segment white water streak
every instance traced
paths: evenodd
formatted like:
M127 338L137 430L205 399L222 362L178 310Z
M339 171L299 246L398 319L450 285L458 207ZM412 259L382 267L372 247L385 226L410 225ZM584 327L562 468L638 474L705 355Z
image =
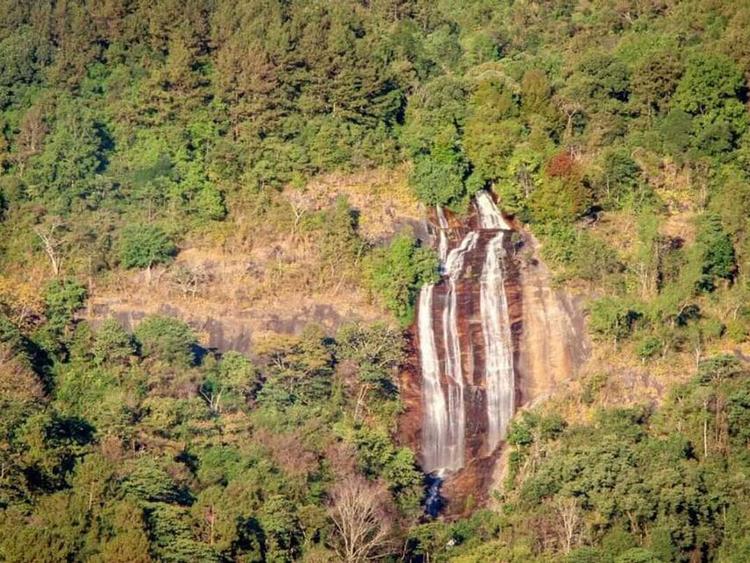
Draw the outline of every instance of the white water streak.
M440 381L439 357L436 349L432 310L434 287L433 283L423 287L420 294L418 313L418 325L419 345L422 376L422 393L424 398L423 429L423 453L426 467L430 470L439 466L440 462L445 456L444 451L448 433L448 412Z
M488 192L484 190L477 192L475 199L480 218L480 227L483 229L499 229L510 230L509 226L502 216Z
M476 199L482 229L502 229L488 244L480 282L480 312L485 350L485 377L488 423L487 446L491 452L504 437L514 409L515 380L514 373L512 340L504 281L503 259L505 254L503 244L508 226L488 192L482 191L477 194Z
M439 238L438 253L441 264L446 262L448 251L448 232L449 226L444 212L441 206L437 206L437 212L439 232Z
M505 435L514 407L514 375L511 333L509 322L507 297L505 292L502 260L505 253L503 244L506 233L501 231L488 244L480 285L480 307L483 337L485 344L485 377L488 423L487 445L490 451L494 450Z
M460 245L448 254L445 267L448 285L443 313L443 335L445 366L445 373L447 384L449 429L446 456L438 467L453 470L461 468L464 462L466 412L464 402L465 388L461 357L461 346L458 325L457 284L463 269L465 255L473 250L478 240L478 233L472 230L464 238Z
M464 271L465 256L475 250L481 231L492 230L500 231L488 242L480 282L480 311L485 352L485 379L489 427L486 443L492 451L503 438L514 407L514 383L513 360L507 301L504 285L503 260L504 253L503 240L509 228L488 192L481 191L476 195L476 204L480 219L480 227L465 236L458 247L448 252L448 223L442 209L438 206L439 238L438 249L447 286L442 312L442 337L444 360L442 372L436 341L433 309L434 285L424 286L420 292L418 323L424 409L423 434L423 457L425 470L442 473L459 469L464 465L466 421L465 394L466 385L461 358L461 342L459 336L459 313L457 299L457 284Z

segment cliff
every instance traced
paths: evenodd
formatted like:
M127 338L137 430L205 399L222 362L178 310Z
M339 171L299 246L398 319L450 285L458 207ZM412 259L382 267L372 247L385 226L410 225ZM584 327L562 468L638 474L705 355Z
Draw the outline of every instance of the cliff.
M513 232L506 232L502 239L503 254L502 263L505 304L513 359L513 410L518 410L551 395L557 388L574 377L589 352L582 315L575 298L553 287L550 273L538 257L538 247L532 236L513 224ZM490 242L499 231L480 229L478 213L474 211L462 220L448 214L448 248L456 249L466 233L476 230L478 236L462 256L462 270L452 286L445 278L432 289L431 314L440 366L451 360L446 357L444 314L447 296L454 290L457 310L457 333L460 346L460 370L464 383L462 391L465 416L465 434L462 469L448 473L442 489L447 515L459 514L475 503L485 501L491 485L499 477L495 466L503 444L495 448L487 436L490 431L488 412L487 336L481 309L480 281ZM425 400L420 366L418 360L419 336L415 331L411 333L414 361L403 371L401 384L406 410L400 425L402 439L417 449L425 448L425 440L433 440L424 434ZM452 391L450 377L444 375L442 385L447 397ZM434 460L424 458L424 450L422 459L429 468ZM433 224L434 240L439 237Z
M354 321L372 322L391 320L386 311L376 305L358 280L320 280L321 258L315 233L306 233L303 225L306 219L333 206L337 198L344 197L357 217L357 234L368 244L376 245L405 229L411 229L417 236L425 237L422 208L406 186L406 169L376 169L349 175L331 174L313 179L302 188L290 188L271 196L270 210L260 222L250 209L243 209L233 216L225 234L185 240L174 262L166 267L156 267L151 271L122 272L99 280L91 287L86 318L95 325L107 318L114 317L126 328L133 329L144 317L155 314L177 317L189 323L205 346L221 351L232 350L252 354L253 342L275 333L298 333L309 324L317 324L332 333L343 323Z

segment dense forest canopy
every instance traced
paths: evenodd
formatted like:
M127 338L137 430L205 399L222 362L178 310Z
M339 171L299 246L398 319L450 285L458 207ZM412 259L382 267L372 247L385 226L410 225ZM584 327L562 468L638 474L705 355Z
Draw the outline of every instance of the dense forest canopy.
M750 5L728 0L434 0L204 0L0 0L0 558L9 561L249 561L332 560L647 562L748 561L750 554L748 522L750 377L743 363L720 352L745 344L749 337L750 193ZM300 219L281 190L301 190L316 175L405 166L412 191L421 202L463 213L477 189L494 189L504 210L533 231L560 283L589 290L590 331L601 348L681 380L658 405L646 397L642 406L602 407L606 365L569 398L586 416L566 421L555 404L520 414L510 432L508 473L490 509L451 522L426 518L422 508L427 484L413 451L393 439L400 403L396 370L408 353L401 329L411 323L419 287L437 277L437 257L407 230L387 242L366 239L346 198ZM167 267L189 241L211 239L231 247L252 233L305 232L316 242L316 284L366 288L394 323L348 323L332 335L313 325L300 334L271 336L254 346L253 357L205 350L188 324L162 315L146 318L132 334L113 321L94 327L80 318L94 287L128 271ZM45 283L30 282L25 273L44 266Z

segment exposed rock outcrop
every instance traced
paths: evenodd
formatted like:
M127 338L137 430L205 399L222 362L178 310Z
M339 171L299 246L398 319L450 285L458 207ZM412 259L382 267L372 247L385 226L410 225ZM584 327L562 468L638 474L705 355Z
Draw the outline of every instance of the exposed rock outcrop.
M433 331L440 364L450 361L443 339L448 337L442 324L448 296L454 290L457 310L457 332L460 343L460 372L463 378L462 399L465 417L461 423L464 427L463 455L459 471L448 470L442 493L447 501L446 514L459 514L472 506L485 500L496 474L495 467L502 444L497 448L489 439L487 360L486 326L483 332L480 290L480 278L490 242L498 231L480 229L478 212L474 211L461 222L454 216L448 216L448 247L454 249L473 231L479 233L462 257L462 270L452 287L445 279L433 287L431 300ZM582 316L573 298L554 288L549 272L537 257L537 244L531 236L514 225L514 232L503 236L503 279L507 320L510 325L510 345L512 349L515 411L547 396L559 385L574 376L588 352ZM431 441L434 436L424 434L425 400L418 350L419 334L414 330L412 337L414 351L412 363L403 371L401 393L407 408L400 425L402 438L423 453L422 460L430 471L436 464L432 450L428 459L424 457L425 440ZM450 397L451 370L440 369L446 397Z

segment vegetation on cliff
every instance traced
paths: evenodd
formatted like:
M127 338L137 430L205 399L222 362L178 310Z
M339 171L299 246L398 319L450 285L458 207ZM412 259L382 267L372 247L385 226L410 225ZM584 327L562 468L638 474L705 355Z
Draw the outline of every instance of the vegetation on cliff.
M719 352L745 345L750 335L748 298L750 159L748 100L750 10L743 2L690 0L600 1L372 1L39 1L2 0L0 12L0 555L7 561L225 561L401 558L414 560L747 561L746 525L748 377L745 366ZM284 236L314 258L298 273L278 257L270 285L365 290L403 326L410 322L419 285L434 280L436 256L407 231L387 243L362 236L358 211L343 197L317 210L297 205L308 179L325 172L404 165L416 198L461 212L478 188L493 188L505 210L530 227L560 282L590 292L590 328L601 349L682 381L660 406L601 409L594 383L573 399L594 413L588 421L565 420L560 404L519 416L512 431L508 480L497 494L500 508L453 522L420 523L425 486L413 452L393 442L400 405L394 371L405 355L400 332L383 324L351 324L330 335L313 326L300 335L271 337L256 344L254 359L204 350L190 327L170 317L148 317L131 334L112 321L93 328L79 317L98 284L116 283L125 270L164 270L178 286L191 288L210 281L170 263L195 240L211 240L233 251ZM365 531L353 539L352 524Z

